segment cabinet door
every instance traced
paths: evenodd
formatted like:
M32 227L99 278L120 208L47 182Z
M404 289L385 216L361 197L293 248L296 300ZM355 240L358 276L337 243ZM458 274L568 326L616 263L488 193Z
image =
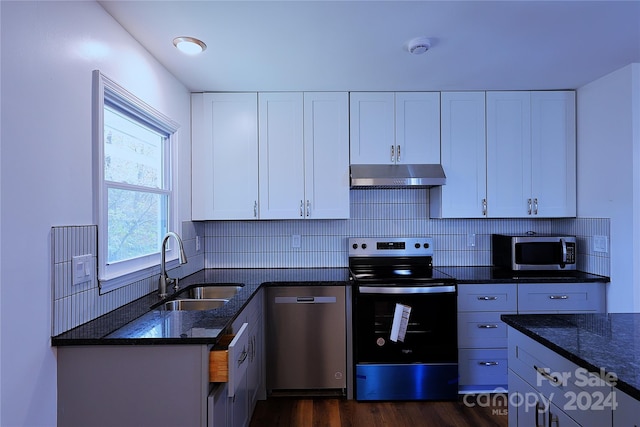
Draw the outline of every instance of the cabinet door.
M395 96L395 125L396 163L440 164L440 92L397 92Z
M350 97L350 164L384 164L395 163L394 92L351 92Z
M548 418L549 400L542 395L535 389L511 370L509 368L508 375L509 404L508 413L508 425L514 427L538 427L547 426Z
M261 219L294 219L303 217L304 185L303 144L303 93L259 93L259 100L259 205L259 215Z
M228 420L227 407L229 400L227 396L227 383L221 383L211 391L208 397L208 418L207 427L218 427L220 426L225 427L229 424Z
M487 92L486 96L487 104L487 189L488 217L529 217L529 199L531 199L531 159L530 92Z
M257 122L257 93L206 93L192 95L192 216L193 220L226 219L254 219L257 213L256 206L258 198L258 145Z
M575 119L575 93L570 91L531 92L531 123L532 149L531 153L532 169L532 196L534 200L535 213L540 217L576 217L576 142Z
M430 216L434 218L480 218L486 216L486 143L485 120L485 92L442 92L441 97L441 162L447 178L447 185L432 187L430 191Z
M613 427L640 427L640 402L629 395L614 387L613 391L614 395L612 397L614 398L617 405L613 411Z
M264 322L263 318L262 297L262 290L258 295L254 296L250 303L244 311L247 311L247 320L250 325L249 334L249 352L247 372L248 406L249 419L251 417L257 401L259 397L264 395L264 386L262 365L264 360L263 355L263 328Z
M349 218L350 209L349 202L349 133L348 94L344 92L304 93L304 131L305 205L304 210L306 218L317 219L328 219Z

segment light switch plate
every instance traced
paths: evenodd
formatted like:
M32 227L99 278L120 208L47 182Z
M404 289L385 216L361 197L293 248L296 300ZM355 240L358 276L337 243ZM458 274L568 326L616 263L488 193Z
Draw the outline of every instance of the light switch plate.
M95 270L94 266L93 255L89 254L85 255L77 256L72 257L72 285L74 286L93 281L95 274Z

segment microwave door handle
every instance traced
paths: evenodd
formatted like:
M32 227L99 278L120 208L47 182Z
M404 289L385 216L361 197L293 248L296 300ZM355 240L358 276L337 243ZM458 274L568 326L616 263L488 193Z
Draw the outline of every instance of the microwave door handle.
M562 263L565 264L566 264L567 260L567 247L566 243L564 239L560 239L561 246L562 250Z

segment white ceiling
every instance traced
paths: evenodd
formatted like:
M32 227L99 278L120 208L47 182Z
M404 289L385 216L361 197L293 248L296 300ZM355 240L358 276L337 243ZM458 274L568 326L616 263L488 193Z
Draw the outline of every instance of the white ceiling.
M574 89L633 62L640 62L640 0L616 1L280 1L109 1L98 2L170 71L192 91L239 91L340 90L345 91L458 90ZM187 56L174 48L172 41L175 36L193 36L204 40L209 48L198 57ZM410 55L405 47L409 39L426 35L432 42L431 50L422 55Z

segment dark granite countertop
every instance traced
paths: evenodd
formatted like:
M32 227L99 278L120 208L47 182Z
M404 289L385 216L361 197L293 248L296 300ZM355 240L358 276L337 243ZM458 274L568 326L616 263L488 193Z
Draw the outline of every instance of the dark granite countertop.
M205 284L219 284L238 283L243 285L242 289L222 307L214 310L198 311L168 311L151 308L161 302L155 291L98 318L52 338L52 346L95 345L215 344L259 288L272 285L293 286L333 285L342 286L349 284L348 268L282 268L280 269L204 269L180 280L180 289Z
M548 271L544 272L526 271L518 272L490 266L472 266L466 267L444 266L435 268L440 271L457 279L458 283L464 284L509 283L573 283L596 282L610 282L610 277L597 275L579 271Z
M608 374L614 374L617 378L616 386L622 391L640 401L640 313L611 313L609 314L558 314L502 315L501 319L508 325L521 332L581 367L593 372L599 373L601 368Z
M155 291L98 318L59 335L52 337L51 342L53 346L73 345L128 345L151 344L215 344L258 289L262 286L343 285L349 284L349 268L299 268L243 269L204 269L180 280L180 289L205 284L239 283L244 285L241 291L222 307L214 310L200 311L167 311L151 308L160 302ZM452 277L457 278L459 283L510 283L519 282L552 283L559 281L557 277L538 277L525 280L519 277L508 276L492 267L435 267L440 271ZM578 272L560 281L566 282L609 281L606 277Z

